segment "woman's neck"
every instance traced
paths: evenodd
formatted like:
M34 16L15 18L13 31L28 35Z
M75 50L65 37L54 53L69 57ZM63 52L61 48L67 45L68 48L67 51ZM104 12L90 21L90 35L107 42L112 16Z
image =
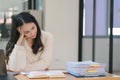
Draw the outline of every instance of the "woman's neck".
M33 39L29 39L27 38L26 40L29 46L32 47L33 43Z

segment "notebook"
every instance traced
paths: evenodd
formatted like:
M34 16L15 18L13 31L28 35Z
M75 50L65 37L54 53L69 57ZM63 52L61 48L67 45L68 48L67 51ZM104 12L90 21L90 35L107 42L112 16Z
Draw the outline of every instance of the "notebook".
M1 50L0 48L0 80L18 80L13 76L17 73L11 72L7 72L5 61L5 59L4 50Z
M64 73L62 72L64 71L58 70L49 70L47 71L33 71L28 73L27 77L30 78L46 78L48 77L53 78L57 78L55 77L60 78L66 77Z

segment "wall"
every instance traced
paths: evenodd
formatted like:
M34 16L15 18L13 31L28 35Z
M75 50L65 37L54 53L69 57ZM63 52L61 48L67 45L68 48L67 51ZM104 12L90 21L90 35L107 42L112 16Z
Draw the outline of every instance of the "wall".
M51 32L53 34L54 38L54 44L53 61L51 67L52 68L65 68L65 65L67 61L77 61L78 49L78 11L79 5L78 7L79 1L80 0L45 0L45 30Z

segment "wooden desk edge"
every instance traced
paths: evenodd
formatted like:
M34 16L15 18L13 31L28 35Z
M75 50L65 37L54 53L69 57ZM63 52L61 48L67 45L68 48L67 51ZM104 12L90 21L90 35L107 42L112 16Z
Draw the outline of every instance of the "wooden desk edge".
M29 79L27 76L19 74L20 75L17 75L15 76L17 80L120 80L120 76L117 76L117 77L111 74L108 75L110 76L102 77L98 77L84 78L77 78L68 74L67 73L65 78L51 78L37 79Z

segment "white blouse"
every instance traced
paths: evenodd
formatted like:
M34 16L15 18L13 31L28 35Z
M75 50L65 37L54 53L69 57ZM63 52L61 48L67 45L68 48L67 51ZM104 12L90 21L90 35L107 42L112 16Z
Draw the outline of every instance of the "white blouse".
M21 45L16 45L15 43L15 46L12 51L11 55L10 55L8 64L8 68L15 71L27 71L42 70L46 70L44 69L49 68L50 63L52 56L52 51L53 45L52 47L53 43L53 37L49 32L41 31L41 37L44 47L44 51L42 52L38 52L38 54L34 55L36 54L33 54L32 50L28 45L28 44L24 38L23 43L22 47Z

